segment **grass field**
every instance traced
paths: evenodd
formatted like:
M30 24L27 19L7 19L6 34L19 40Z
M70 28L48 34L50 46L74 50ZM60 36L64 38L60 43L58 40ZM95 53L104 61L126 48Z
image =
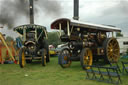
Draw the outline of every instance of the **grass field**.
M46 65L48 66L42 67L41 63L37 63L27 64L25 68L22 69L18 66L20 65L12 64L7 64L1 65L0 63L0 85L112 85L107 83L101 82L100 82L93 80L89 80L85 79L85 71L81 68L80 63L81 62L73 62L70 68L63 69L58 65L58 61L57 57L52 57L51 60L51 62ZM120 85L128 85L128 75L122 75L121 78L123 82L124 83Z

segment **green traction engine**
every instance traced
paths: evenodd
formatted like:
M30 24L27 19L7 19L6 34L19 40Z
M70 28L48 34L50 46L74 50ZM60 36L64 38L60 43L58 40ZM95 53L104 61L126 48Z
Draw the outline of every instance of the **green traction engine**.
M50 59L48 58L50 58L49 55L49 50L47 40L47 32L45 27L39 25L31 24L27 24L29 25L25 25L19 26L13 29L17 32L23 37L23 45L21 49L20 48L19 57L19 64L22 69L25 65L25 63L31 63L33 59L37 60L41 60L42 61L42 65L45 66L47 61L48 63Z

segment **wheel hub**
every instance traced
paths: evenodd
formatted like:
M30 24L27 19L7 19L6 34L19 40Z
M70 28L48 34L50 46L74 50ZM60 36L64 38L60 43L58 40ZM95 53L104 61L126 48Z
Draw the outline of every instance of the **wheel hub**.
M64 60L67 60L67 56L64 56Z

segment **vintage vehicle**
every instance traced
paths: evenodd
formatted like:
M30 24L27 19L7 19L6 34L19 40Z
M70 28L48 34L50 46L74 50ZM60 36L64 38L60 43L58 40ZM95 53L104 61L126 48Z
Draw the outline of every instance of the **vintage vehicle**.
M54 56L57 55L56 49L53 45L49 45L49 52L50 56Z
M56 49L57 55L59 55L62 49L67 48L68 48L68 43L64 44L62 44L58 45Z
M51 29L55 29L60 30L60 38L62 42L68 42L68 47L70 48L66 48L62 49L62 50L59 56L59 64L64 68L69 67L72 61L80 60L81 64L81 66L85 69L87 69L87 67L85 66L92 65L94 60L98 61L99 59L103 59L106 63L113 62L117 62L120 57L120 50L119 45L116 39L115 37L114 39L114 32L118 32L122 31L118 28L111 26L104 25L100 25L89 23L81 22L77 20L74 20L66 18L62 18L55 20L51 25ZM61 32L63 31L64 33Z
M30 63L31 63L33 58L34 59L42 60L42 65L45 66L47 61L48 63L49 61L49 51L48 44L46 40L47 39L47 35L46 28L43 26L32 24L27 24L29 25L25 25L19 26L15 28L14 27L14 31L18 32L19 34L23 36L23 45L21 49L20 48L19 57L19 63L21 68L23 68L25 66L25 62Z
M48 63L50 60L49 54L49 50L47 40L47 34L46 27L34 24L34 8L33 4L34 6L33 2L34 2L33 0L29 0L30 6L29 4L30 13L29 11L30 15L30 24L22 25L14 28L14 31L18 32L23 38L23 43L19 53L19 64L22 69L25 65L25 62L30 63L31 63L33 59L40 60L42 61L42 65L45 66L47 61Z

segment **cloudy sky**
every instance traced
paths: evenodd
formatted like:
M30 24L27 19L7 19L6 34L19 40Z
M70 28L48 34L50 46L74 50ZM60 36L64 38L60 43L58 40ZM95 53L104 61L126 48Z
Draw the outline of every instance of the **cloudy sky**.
M93 23L111 25L113 25L118 27L121 28L122 32L125 35L123 36L128 36L128 32L127 34L128 28L128 23L127 25L128 19L128 0L79 0L79 13L80 21L88 22ZM50 25L55 19L60 18L72 18L73 16L73 0L35 0L34 5L35 3L35 24L46 26L48 31L53 31L50 29ZM17 35L14 31L13 33L13 28L20 25L27 24L29 23L28 10L28 4L27 0L0 0L0 26L4 25L4 29L0 29L1 32L11 36L16 37Z

